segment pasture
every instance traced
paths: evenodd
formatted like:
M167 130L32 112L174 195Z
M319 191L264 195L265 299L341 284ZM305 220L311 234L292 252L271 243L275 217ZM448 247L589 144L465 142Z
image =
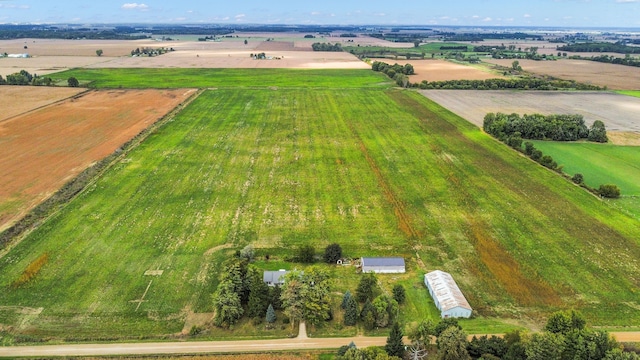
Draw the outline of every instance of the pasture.
M95 162L110 154L123 144L170 111L194 92L182 90L108 90L104 91L91 91L74 97L0 122L0 142L3 148L0 158L0 216L0 229L3 230L57 190L64 184ZM50 91L49 97L42 95L45 88L33 87L20 87L22 94L35 94L31 101L18 102L16 108L24 110L67 96L78 93L78 89L45 89ZM15 87L2 87L2 92L15 90Z
M571 175L578 173L584 174L586 184L597 189L602 184L615 184L621 189L623 200L609 200L615 206L626 208L638 219L640 219L640 183L636 180L640 178L640 148L633 146L614 146L607 144L598 144L582 142L574 143L569 143L542 141L533 141L536 147L546 154L551 155L558 164L564 166L564 171Z
M581 310L593 324L606 326L638 324L640 320L638 309L640 234L636 221L498 143L461 118L416 93L382 88L378 74L357 72L316 73L299 71L213 72L177 72L171 80L162 70L90 71L69 72L80 79L102 76L96 87L116 84L154 86L217 84L235 88L208 90L7 254L0 261L0 323L13 328L15 333L41 338L92 339L162 336L181 332L189 315L211 312L210 296L216 286L220 264L236 250L253 243L260 255L282 260L299 245L312 243L318 250L333 242L339 242L348 256L398 255L407 258L411 273L401 281L408 285L418 285L424 272L438 268L452 273L481 318L468 322L469 328L480 328L500 318L540 320L552 311L571 307ZM412 315L432 316L433 307L424 309L425 295L417 287L408 292ZM29 282L11 287L24 271L45 254L47 260ZM314 88L285 89L296 84Z

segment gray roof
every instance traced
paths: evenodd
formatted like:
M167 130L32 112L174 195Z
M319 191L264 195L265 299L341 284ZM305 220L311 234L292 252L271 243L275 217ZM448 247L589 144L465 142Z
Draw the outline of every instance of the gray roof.
M433 290L434 294L441 306L441 311L446 311L458 307L464 308L470 310L472 310L468 302L450 274L439 270L438 270L425 274L425 279L430 285Z
M263 282L267 283L276 284L283 284L284 282L284 275L289 271L282 270L278 270L280 271L264 271L263 274Z
M366 258L362 257L362 266L400 266L404 267L405 263L404 258L398 257L388 257L370 258Z

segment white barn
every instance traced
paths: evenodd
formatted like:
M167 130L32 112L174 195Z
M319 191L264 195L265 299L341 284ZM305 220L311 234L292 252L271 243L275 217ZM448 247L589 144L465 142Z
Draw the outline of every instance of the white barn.
M362 257L361 260L362 273L405 273L405 263L404 259L399 257L381 258L366 258Z
M463 294L460 290L452 276L448 273L438 270L425 274L425 283L436 306L441 312L441 318L470 318L472 309Z

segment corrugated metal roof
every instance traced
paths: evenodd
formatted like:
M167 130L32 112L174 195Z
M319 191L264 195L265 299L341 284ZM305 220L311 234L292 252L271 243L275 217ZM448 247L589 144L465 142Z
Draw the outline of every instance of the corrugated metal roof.
M276 284L283 284L284 282L284 277L286 273L288 273L289 272L284 270L280 270L278 271L264 271L263 274L263 282L267 283Z
M362 266L405 266L404 259L399 257L391 257L389 258L382 257L378 258L362 258Z
M425 279L429 284L441 307L441 311L446 311L456 307L460 307L472 310L468 302L460 290L452 276L448 273L438 270L425 274Z

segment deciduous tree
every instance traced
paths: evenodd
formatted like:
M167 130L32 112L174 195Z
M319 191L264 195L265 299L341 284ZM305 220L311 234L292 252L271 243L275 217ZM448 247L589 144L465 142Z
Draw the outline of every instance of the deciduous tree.
M443 360L467 360L471 359L467 351L467 343L466 334L460 329L454 326L450 326L439 335L437 340L438 354L438 359Z

